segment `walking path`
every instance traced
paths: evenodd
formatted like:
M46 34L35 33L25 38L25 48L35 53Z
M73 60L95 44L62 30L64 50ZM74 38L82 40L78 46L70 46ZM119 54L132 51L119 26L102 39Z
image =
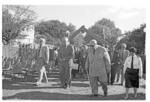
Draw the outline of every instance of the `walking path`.
M72 83L71 87L66 89L60 88L60 83L58 77L59 73L56 73L59 71L53 71L52 73L48 75L49 79L49 82L47 83L43 83L39 86L36 86L35 83L31 82L22 82L7 80L3 80L3 99L6 100L11 99L16 100L20 99L25 100L123 100L124 98L124 92L125 90L123 86L117 85L108 85L108 95L107 97L103 97L103 93L101 87L99 87L99 95L98 97L94 97L90 96L91 92L89 85L89 82L86 80L77 79L72 81ZM139 93L137 99L133 98L133 95L130 95L129 100L144 100L145 98L145 88L141 87L140 87L138 91ZM133 93L133 90L131 90L130 93Z

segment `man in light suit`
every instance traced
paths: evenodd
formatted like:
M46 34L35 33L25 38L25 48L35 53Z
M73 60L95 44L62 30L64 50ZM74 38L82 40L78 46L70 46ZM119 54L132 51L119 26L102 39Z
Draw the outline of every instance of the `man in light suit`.
M121 50L120 48L119 53L120 59L119 57L120 63L120 71L121 81L121 85L123 85L124 80L124 76L123 71L124 63L126 59L129 55L129 51L127 50L126 49L127 45L124 43L121 44ZM117 79L119 79L118 77Z
M39 85L40 85L43 79L43 75L45 75L46 81L47 83L48 81L46 70L46 67L49 61L49 50L47 46L45 44L46 40L45 42L45 39L41 39L41 46L39 56L38 61L37 65L38 63L37 69L39 72L39 79L36 84Z
M102 86L102 88L104 92L104 96L107 96L107 90L108 92L107 86L108 82L107 84L108 77L107 74L110 73L111 68L110 57L106 49L106 48L103 47L99 45L97 45L97 41L95 40L91 40L89 44L88 44L90 47L87 52L88 54L85 68L88 70L89 74L90 85L92 90L92 96L98 96L98 82L100 82Z

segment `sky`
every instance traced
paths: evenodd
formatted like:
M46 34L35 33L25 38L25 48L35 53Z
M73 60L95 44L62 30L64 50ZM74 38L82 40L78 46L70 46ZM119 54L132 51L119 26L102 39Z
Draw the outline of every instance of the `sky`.
M77 6L73 5L52 5L45 5L41 6L35 5L37 6L32 6L32 9L36 12L38 17L37 20L37 21L44 20L58 20L66 23L67 24L71 23L73 24L78 28L83 25L85 25L86 28L90 27L95 24L94 23L103 18L106 18L111 20L115 23L116 27L120 28L122 32L128 31L138 27L142 24L146 22L145 21L146 12L144 8L125 8L102 5L90 6L84 5L86 6L81 5Z

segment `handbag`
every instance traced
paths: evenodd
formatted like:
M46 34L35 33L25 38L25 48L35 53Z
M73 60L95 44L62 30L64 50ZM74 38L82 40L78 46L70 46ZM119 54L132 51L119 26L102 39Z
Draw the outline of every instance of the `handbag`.
M72 59L69 60L69 65L71 69L75 69L78 70L78 64L76 64L72 61L74 60Z

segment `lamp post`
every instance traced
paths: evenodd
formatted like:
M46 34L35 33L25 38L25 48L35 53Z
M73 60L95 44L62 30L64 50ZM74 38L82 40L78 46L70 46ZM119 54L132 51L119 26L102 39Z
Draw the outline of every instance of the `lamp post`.
M103 32L104 44L105 47L105 32L104 27L102 31L103 31Z

